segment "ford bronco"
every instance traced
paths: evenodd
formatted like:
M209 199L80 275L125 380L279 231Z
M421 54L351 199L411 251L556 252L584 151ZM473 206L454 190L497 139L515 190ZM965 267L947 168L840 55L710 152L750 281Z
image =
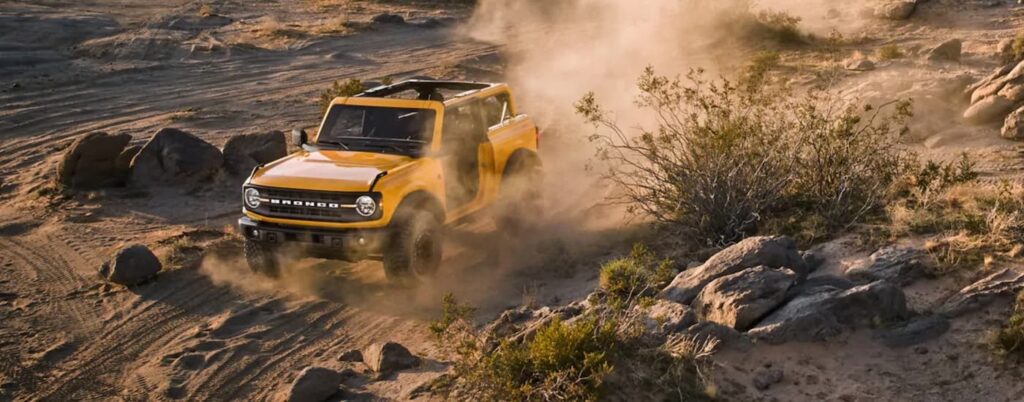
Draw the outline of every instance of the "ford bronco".
M244 254L252 271L272 277L280 275L281 247L294 243L303 255L352 261L382 259L386 276L395 283L414 283L436 273L441 259L443 228L484 210L494 211L500 228L516 228L522 217L535 215L541 164L538 154L538 129L528 116L519 113L507 84L425 80L408 80L332 100L314 137L299 129L292 131L292 142L301 149L276 161L255 168L243 186L243 216L238 222L245 241Z

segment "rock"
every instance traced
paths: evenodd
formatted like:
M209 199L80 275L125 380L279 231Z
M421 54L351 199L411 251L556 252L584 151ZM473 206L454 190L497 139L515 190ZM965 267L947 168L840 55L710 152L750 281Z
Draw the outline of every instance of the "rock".
M1009 300L1024 287L1024 273L1007 267L964 288L954 295L947 299L937 312L947 317L956 317L968 313L980 310L997 299L1003 298Z
M754 387L758 390L764 391L768 389L773 385L779 383L783 380L784 376L782 369L774 367L764 367L755 371L752 381Z
M888 347L899 348L915 345L936 338L940 336L949 330L950 326L948 319L940 315L929 315L915 318L897 327L876 331L875 338Z
M686 329L697 322L697 317L691 308L685 305L666 300L657 300L646 312L643 320L646 330L657 335L665 335L677 332Z
M806 278L808 271L803 260L797 250L794 240L785 236L759 236L745 239L715 254L699 267L683 271L675 277L671 284L661 291L659 297L688 305L706 285L717 278L739 272L745 269L761 265L772 268L787 268L795 272L798 282Z
M121 177L126 179L129 175L131 171L131 164L134 157L138 154L142 147L141 145L134 145L136 146L125 147L117 157L115 161L115 169Z
M962 48L962 42L958 39L951 39L942 43L929 51L927 57L928 61L941 62L959 62L960 60Z
M990 75L969 86L965 91L972 104L990 95L995 94L1006 84L1003 78L1015 69L1016 65L1012 63L998 68Z
M678 333L683 336L696 342L701 343L711 340L717 341L719 346L725 346L741 344L744 345L749 345L749 340L745 338L743 334L732 328L712 322L699 322Z
M410 353L408 349L398 343L390 342L384 343L376 343L371 345L362 351L363 361L369 368L375 372L391 372L411 368L416 366L420 363L420 359Z
M364 359L361 351L357 349L353 349L346 352L339 356L338 360L345 362L360 362Z
M915 0L890 0L882 4L875 8L875 16L879 18L893 20L905 20L910 18L916 9L917 1Z
M287 402L322 402L326 400L336 393L340 386L342 379L341 375L337 371L322 367L311 366L303 369L291 385L287 397Z
M997 93L998 95L1006 98L1012 102L1018 104L1024 101L1024 83L1009 82Z
M774 309L783 302L787 291L796 281L796 274L787 269L774 269L763 266L757 266L738 273L717 278L704 287L692 304L698 316L705 320L721 324L742 331L748 329L766 314Z
M923 250L907 247L889 246L877 250L867 258L857 261L848 268L845 273L850 279L864 283L873 282L877 280L885 280L897 285L904 286L911 283L923 274L925 268L923 263L924 255Z
M856 59L852 59L847 61L845 65L846 69L854 71L870 71L875 69L875 63L868 59L862 58L858 58Z
M94 188L121 185L124 181L124 176L117 174L116 163L118 157L127 144L132 140L129 134L112 135L102 132L93 132L79 138L72 143L59 162L57 178L58 182L67 186L79 188Z
M1001 132L1002 137L1004 138L1016 140L1024 140L1024 105L1022 107L1008 115L1005 120Z
M1008 99L1000 95L993 95L982 99L968 108L963 115L964 119L969 123L978 125L991 123L1002 120L1013 110L1014 104Z
M786 300L790 300L795 297L801 295L807 295L846 290L851 289L857 285L847 279L833 275L819 275L810 277L800 284L792 287L787 292Z
M766 317L754 328L747 332L749 336L770 343L783 343L789 341L818 341L837 335L847 328L901 320L908 315L905 296L900 288L885 281L878 281L870 284L859 286L843 291L838 290L798 296Z
M405 20L402 16L394 14L388 13L384 13L373 16L371 22L381 24L404 24Z
M225 170L234 175L249 175L256 166L274 161L287 155L287 146L284 133L280 131L271 131L264 133L250 134L234 136L228 140L224 147L223 152Z
M148 186L193 184L208 179L218 172L223 163L223 157L221 151L212 145L186 132L171 128L165 128L158 131L142 148L132 162L130 183L135 186Z
M105 280L126 286L136 285L154 276L161 270L162 266L159 260L145 245L132 245L117 252L113 259L102 266L99 273Z
M805 251L801 251L800 254L805 266L807 267L808 273L814 272L823 265L826 259L823 253L817 250L807 250Z

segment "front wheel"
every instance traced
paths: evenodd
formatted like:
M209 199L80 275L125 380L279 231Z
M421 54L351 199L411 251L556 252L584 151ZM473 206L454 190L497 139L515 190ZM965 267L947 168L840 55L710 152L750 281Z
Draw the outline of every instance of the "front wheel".
M280 275L280 265L274 249L267 245L251 240L246 240L244 246L244 254L249 267L251 271L257 274L277 279Z
M394 224L388 240L383 257L383 262L386 275L391 282L403 285L412 285L432 277L437 271L440 265L442 254L442 231L441 224L433 215L426 211L399 211L394 218Z

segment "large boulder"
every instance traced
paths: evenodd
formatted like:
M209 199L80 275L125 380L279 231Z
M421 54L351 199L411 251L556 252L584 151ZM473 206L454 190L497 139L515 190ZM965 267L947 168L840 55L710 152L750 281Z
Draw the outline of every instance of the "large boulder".
M897 285L908 285L924 273L925 266L923 262L925 256L922 250L916 248L891 246L882 248L873 253L867 258L854 262L845 272L846 276L853 280L865 283L881 280L885 280Z
M102 277L111 282L126 286L136 285L154 276L161 270L162 266L159 260L145 245L132 245L117 252L113 259L102 266L99 272Z
M57 178L58 182L67 186L79 188L94 188L119 185L123 184L125 177L118 173L116 166L117 159L124 148L130 142L132 137L127 134L112 135L102 132L92 132L74 141L65 153L59 163Z
M1002 137L1015 140L1024 140L1024 106L1023 106L1007 116L1004 122L1001 132Z
M764 266L758 266L733 274L724 276L712 281L701 291L692 304L698 315L705 320L718 323L741 331L748 329L766 314L774 309L784 301L787 290L796 282L796 274L787 269L775 269Z
M980 310L998 299L1010 300L1020 291L1024 288L1024 270L1005 268L962 289L956 294L947 299L937 312L948 317L955 317Z
M310 366L302 370L298 376L292 383L288 392L287 397L287 402L322 402L326 400L336 393L341 385L342 375L338 372L324 367Z
M963 118L969 123L979 125L993 123L1005 119L1005 116L1012 111L1014 107L1014 103L1004 96L998 94L983 98L969 107L963 114Z
M1006 86L1020 84L1024 83L1024 61L1017 63L1011 63L997 69L990 75L984 78L975 84L969 87L971 103L975 103L989 96L996 94Z
M929 50L927 57L928 61L941 62L959 62L961 57L962 47L962 42L958 39L950 39Z
M183 185L193 184L208 179L218 172L223 163L223 156L218 148L189 133L173 128L165 128L158 131L142 148L134 158L131 169L130 183L134 186Z
M248 134L235 136L229 139L223 149L224 162L225 170L234 175L248 175L256 166L274 161L287 155L287 145L284 133L280 131L271 131L264 133Z
M659 297L688 305L708 283L720 277L737 273L745 269L763 265L772 268L787 268L795 272L798 283L807 276L807 268L792 238L784 236L759 236L745 239L715 254L702 265L682 272L660 293Z
M373 372L384 373L402 370L414 367L420 363L420 359L412 354L409 350L400 344L391 342L372 344L362 351L363 361Z
M882 19L895 20L905 20L910 18L916 9L917 4L917 0L887 0L875 8L875 16Z
M836 290L798 296L766 317L747 333L752 337L770 343L782 343L790 341L814 341L823 340L839 334L846 328L903 320L909 316L905 296L900 288L886 281L878 281L870 284L859 286L846 290Z

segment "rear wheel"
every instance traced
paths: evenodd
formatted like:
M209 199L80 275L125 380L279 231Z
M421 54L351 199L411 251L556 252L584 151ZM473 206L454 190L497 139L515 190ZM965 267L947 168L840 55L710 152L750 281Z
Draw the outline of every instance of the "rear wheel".
M280 264L278 260L274 249L267 245L251 240L246 240L244 246L244 254L249 267L254 273L277 279L280 275Z
M404 285L411 285L425 280L433 276L439 268L442 255L442 233L441 224L432 213L422 210L399 210L393 219L394 225L383 256L383 262L386 275L391 282Z
M542 219L541 215L543 211L542 198L540 187L543 176L543 172L539 163L532 158L514 158L506 168L502 179L501 186L500 200L497 212L497 222L500 229L508 233L517 234L529 229Z

